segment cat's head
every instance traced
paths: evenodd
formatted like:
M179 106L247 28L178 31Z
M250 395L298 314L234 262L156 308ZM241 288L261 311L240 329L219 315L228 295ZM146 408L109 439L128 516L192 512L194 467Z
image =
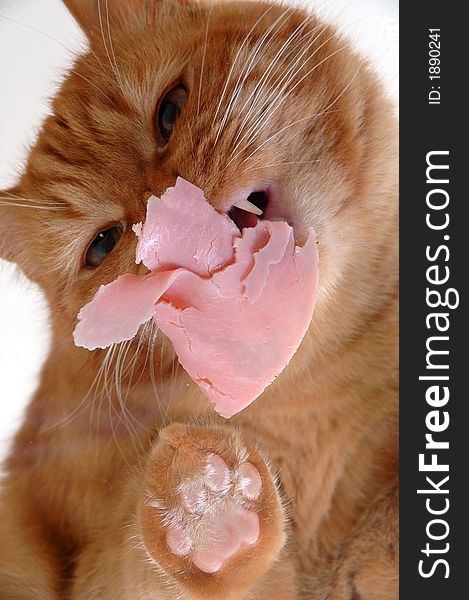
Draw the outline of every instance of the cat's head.
M266 218L290 221L300 244L308 227L313 225L319 241L321 271L316 323L331 340L331 328L347 327L347 310L376 285L380 257L373 240L383 234L394 211L385 197L390 185L389 140L392 116L367 68L335 31L305 12L283 5L260 2L179 2L171 0L104 1L66 1L88 35L90 50L75 63L52 104L52 115L46 120L18 185L6 193L11 199L1 209L0 254L19 263L24 272L44 288L60 330L71 340L78 310L92 298L98 287L124 273L146 271L135 263L136 238L130 227L145 218L146 202L151 194L159 195L180 176L200 187L217 210L229 212L240 227L254 218L231 206L242 197L260 206Z

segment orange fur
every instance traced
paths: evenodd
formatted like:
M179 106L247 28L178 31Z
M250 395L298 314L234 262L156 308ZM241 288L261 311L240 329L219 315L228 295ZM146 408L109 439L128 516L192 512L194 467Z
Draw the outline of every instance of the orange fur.
M307 16L304 12L266 3L181 4L170 1L109 2L112 43L106 26L102 34L94 2L67 2L90 35L91 51L79 59L58 93L19 183L10 193L20 198L40 198L48 210L11 206L1 208L0 251L43 287L52 309L53 343L38 387L7 463L1 498L0 599L22 600L183 598L385 600L397 599L397 382L397 183L395 118L370 70L336 34L311 17L305 24L305 33L265 79L266 107L271 106L283 77L291 66L296 88L251 140L232 150L247 109L241 110L282 45ZM144 219L146 199L174 184L177 174L199 186L218 210L229 210L223 201L239 188L275 182L283 203L276 207L278 215L315 228L320 246L321 268L319 293L313 322L297 354L281 376L251 406L226 423L215 415L204 397L178 366L170 346L148 325L138 339L106 353L74 347L72 336L78 310L91 299L99 285L114 280L120 273L145 271L134 263L136 240L129 226ZM261 526L260 541L213 576L195 571L170 554L156 518L153 522L144 500L153 489L170 495L179 475L168 456L177 451L188 474L196 452L218 452L229 463L235 451L244 452L260 472L265 487L258 506ZM158 151L152 117L161 94L182 79L190 96L165 152ZM82 266L85 249L97 232L116 221L127 224L122 240L100 267L91 271ZM220 128L234 88L262 35L278 19L278 23L241 90L224 126ZM295 56L315 38L303 61L294 67ZM258 126L263 115L254 111L247 126Z

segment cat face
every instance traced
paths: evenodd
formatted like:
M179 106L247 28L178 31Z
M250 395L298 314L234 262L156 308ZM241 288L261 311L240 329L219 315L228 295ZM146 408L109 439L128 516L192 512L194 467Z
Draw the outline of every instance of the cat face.
M376 208L356 198L366 179L370 148L379 146L375 132L377 121L372 106L377 92L365 68L334 31L303 11L267 3L242 3L187 5L165 1L116 3L111 14L96 14L83 3L77 13L90 38L90 51L81 58L66 78L30 157L23 177L12 193L20 197L42 199L43 210L7 208L2 234L2 254L18 261L28 276L42 284L54 309L54 317L70 341L77 311L92 298L98 287L124 273L145 273L145 267L135 265L136 238L130 227L145 218L146 203L150 194L161 195L180 176L203 189L206 197L218 211L229 213L239 227L255 223L256 217L232 206L247 198L262 210L262 218L286 220L293 225L299 244L310 226L314 227L319 241L321 264L320 290L316 312L318 323L329 317L327 304L349 267L357 268L356 245L366 242L376 217Z

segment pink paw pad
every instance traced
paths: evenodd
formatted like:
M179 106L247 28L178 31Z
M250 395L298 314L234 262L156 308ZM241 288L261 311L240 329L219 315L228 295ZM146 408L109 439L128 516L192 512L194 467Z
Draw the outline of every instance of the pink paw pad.
M166 540L171 552L179 556L185 556L189 553L191 549L191 545L189 537L187 537L182 527L177 525L176 525L169 528L166 536Z
M262 479L257 469L249 462L247 463L243 463L239 468L237 473L238 479L238 485L243 495L250 500L256 500L260 495L262 488Z
M214 573L220 570L226 561L242 548L256 543L259 537L259 518L257 513L249 508L249 503L259 498L262 490L262 479L257 469L251 463L245 462L232 472L220 455L210 454L207 458L202 477L196 477L181 482L179 489L181 495L182 519L167 529L166 540L170 551L178 556L188 556L193 564L205 573Z
M207 459L205 469L206 476L205 479L205 484L214 492L220 492L226 490L231 481L231 474L230 470L222 457L214 454L210 454Z
M243 509L236 513L232 513L223 515L216 520L212 525L213 528L210 535L198 546L195 547L191 557L192 562L202 571L206 573L214 573L220 570L225 561L237 553L239 549L247 545L252 545L258 540L259 534L259 519L257 513Z

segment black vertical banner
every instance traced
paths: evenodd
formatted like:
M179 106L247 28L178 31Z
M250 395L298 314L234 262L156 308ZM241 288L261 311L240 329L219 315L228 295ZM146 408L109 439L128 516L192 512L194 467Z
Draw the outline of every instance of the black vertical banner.
M400 203L401 209L401 418L401 599L449 600L468 597L469 567L467 563L469 539L469 396L467 389L469 377L469 333L467 307L467 280L469 276L469 184L468 120L469 104L467 99L469 78L467 18L463 15L464 3L428 1L421 3L401 3L401 30L400 145L401 167Z

